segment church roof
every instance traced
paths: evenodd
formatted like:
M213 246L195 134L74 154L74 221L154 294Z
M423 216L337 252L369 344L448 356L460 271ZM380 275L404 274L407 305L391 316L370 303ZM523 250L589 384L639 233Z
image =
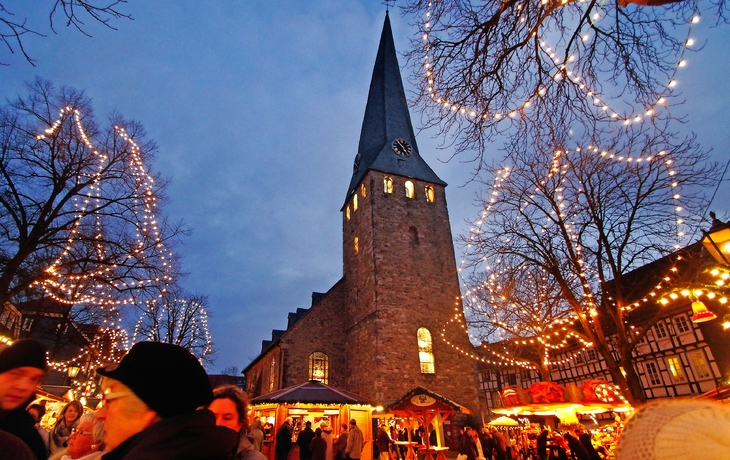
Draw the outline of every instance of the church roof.
M365 175L368 170L376 170L438 184L446 185L420 156L411 121L402 81L388 13L386 13L384 24L372 76L357 154L353 168L353 173L347 193L347 201ZM410 145L411 151L404 155L394 153L393 144L395 140L404 140Z

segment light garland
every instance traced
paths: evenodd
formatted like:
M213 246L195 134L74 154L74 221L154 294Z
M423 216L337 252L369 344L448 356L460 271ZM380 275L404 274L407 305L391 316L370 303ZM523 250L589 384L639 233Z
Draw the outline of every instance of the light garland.
M696 42L691 36L692 28L700 22L700 15L695 13L690 20L687 37L679 54L679 59L667 84L663 86L656 101L649 106L644 108L641 113L621 114L604 101L605 97L598 92L590 89L582 80L581 76L568 69L570 63L577 63L574 55L570 55L563 62L557 57L557 53L543 39L539 43L540 49L549 57L551 62L555 65L556 71L551 80L556 81L564 78L574 83L579 91L602 113L607 114L604 121L619 122L625 125L642 122L653 117L658 107L665 106L667 98L671 96L678 83L675 77L678 71L687 65L687 61L684 57L685 53ZM474 108L465 107L447 100L439 95L435 87L434 69L429 51L432 49L431 38L431 23L433 2L429 2L425 19L421 26L420 31L427 51L424 57L423 76L428 88L430 98L446 112L453 112L472 119L478 118L498 122L523 116L532 104L534 99L527 99L517 104L514 108L503 113L499 112L481 114ZM593 26L603 16L597 11L589 20L588 26ZM538 96L544 96L548 90L548 86L543 86L538 91ZM568 1L556 0L552 4L564 6ZM582 42L590 39L589 35L583 35ZM538 33L533 30L529 36L533 37ZM542 0L541 4L546 5L550 1ZM585 3L587 0L578 0L578 3ZM598 10L604 10L598 5Z
M106 284L98 282L89 287L85 284L98 279L108 279L118 264L108 264L101 268L81 274L61 273L65 258L70 255L85 217L95 217L96 238L102 240L102 224L99 216L89 207L92 202L99 204L103 185L103 172L109 157L97 150L84 130L79 110L69 107L61 108L59 118L41 134L36 137L39 141L54 135L61 127L66 119L70 117L85 146L92 152L97 161L96 170L91 176L90 184L87 189L74 198L74 205L77 210L63 250L45 271L48 278L34 281L31 286L40 286L45 294L58 302L69 305L88 303L96 304L102 308L109 306L131 304L135 303L134 298L114 299ZM123 264L132 259L144 256L145 241L151 240L160 260L163 274L158 277L136 281L111 281L111 286L118 291L141 286L162 283L161 293L164 293L171 282L170 267L171 254L162 242L155 216L156 200L154 193L154 179L147 173L142 160L140 148L122 127L115 126L115 131L130 147L131 161L127 166L136 184L134 201L142 205L133 212L141 219L135 250L119 263ZM97 256L103 259L105 251L101 244L96 244Z

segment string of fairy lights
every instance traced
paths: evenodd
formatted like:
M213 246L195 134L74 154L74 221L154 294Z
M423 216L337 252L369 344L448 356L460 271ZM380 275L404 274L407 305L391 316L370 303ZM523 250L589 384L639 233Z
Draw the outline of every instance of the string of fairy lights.
M110 159L108 155L95 147L84 128L81 111L71 107L63 107L58 118L43 133L36 136L37 141L53 138L67 122L72 123L71 129L77 132L85 148L91 153L94 164L87 176L83 178L88 185L73 199L74 215L64 248L45 270L45 278L31 284L41 288L45 295L59 303L67 305L89 305L99 309L104 313L98 335L101 339L101 345L92 340L76 356L62 360L49 361L50 368L63 372L82 363L90 369L112 362L118 362L129 347L129 336L121 324L121 315L117 306L137 304L137 300L131 295L119 298L118 293L154 285L160 290L154 302L162 298L174 280L171 274L172 254L164 244L157 220L157 200L154 190L154 180L143 163L141 148L122 126L114 126L114 132L126 145L129 150L129 157L124 166L134 183L132 194L132 210L136 218L136 240L130 253L115 263L105 263L80 273L69 273L64 270L66 261L72 254L75 246L82 238L81 231L92 218L93 240L99 241L92 247L99 260L107 260L106 249L102 243L104 226L100 215L96 210L102 207L102 193L105 181L104 173ZM128 262L132 264L137 260L146 257L158 257L160 262L159 274L139 279L115 275L114 270ZM198 317L192 318L193 327L200 330L205 352L209 354L212 350L212 342L207 323L207 312L201 307ZM91 382L74 382L85 389L90 388ZM4 343L13 343L8 339L0 337Z
M694 26L700 23L701 18L697 10L697 2L695 2L695 12L689 22L687 35L678 54L678 60L666 84L657 92L658 98L641 111L621 114L607 101L608 97L589 87L576 69L578 64L575 54L562 59L558 55L558 51L549 46L546 40L539 40L540 48L555 66L555 71L552 77L553 81L565 79L575 84L576 89L584 95L600 113L606 114L604 121L620 122L625 125L642 122L653 117L658 109L664 106L678 84L676 77L679 70L687 66L686 53L695 43L692 33ZM444 110L456 113L473 119L478 117L497 122L525 115L532 104L534 96L515 104L514 108L505 112L481 113L476 109L455 103L440 95L436 86L436 72L431 54L432 44L432 14L434 2L429 2L425 18L420 24L420 32L425 45L423 75L430 98ZM606 16L604 8L596 4L597 9L589 18L587 27L591 27ZM560 0L541 0L541 4L565 5L568 1ZM543 96L549 91L549 86L542 86L537 91L538 96ZM588 42L592 37L587 33L580 38L584 42ZM525 21L518 4L518 19ZM534 29L530 34L532 38L538 34ZM586 0L578 0L574 3L586 3Z

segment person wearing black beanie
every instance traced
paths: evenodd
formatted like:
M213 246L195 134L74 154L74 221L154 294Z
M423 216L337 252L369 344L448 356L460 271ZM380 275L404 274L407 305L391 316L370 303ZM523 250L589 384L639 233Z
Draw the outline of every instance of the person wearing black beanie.
M238 444L238 434L232 429L216 425L213 413L208 409L197 410L202 406L209 404L214 397L207 374L201 364L189 351L177 345L155 342L139 342L132 347L119 364L113 364L96 370L103 378L103 406L97 413L97 417L104 419L106 435L104 439L106 446L103 460L192 460L196 459L227 460L234 452Z
M33 400L35 391L46 375L46 350L40 342L30 339L25 339L17 341L0 352L0 430L20 438L31 450L38 460L45 460L47 456L46 448L40 435L35 428L35 422L25 408Z

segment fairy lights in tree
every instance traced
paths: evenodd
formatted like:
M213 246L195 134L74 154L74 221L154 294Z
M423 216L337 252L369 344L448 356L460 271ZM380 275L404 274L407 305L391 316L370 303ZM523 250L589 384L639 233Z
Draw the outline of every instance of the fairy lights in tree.
M492 43L492 49L507 50L489 53L484 51L475 56L471 66L479 66L474 61L487 60L510 62L512 53L523 59L529 59L518 51L521 47L533 42L540 53L529 60L538 69L538 74L547 73L545 80L538 79L533 89L517 83L514 90L507 89L483 100L464 89L451 88L459 78L451 74L440 75L449 69L436 68L441 62L433 57L434 41L441 47L443 41L433 31L441 15L446 14L449 22L454 19L444 11L434 14L435 7L447 10L455 7L445 2L433 1L427 3L423 20L420 24L420 32L423 43L422 88L432 102L440 108L442 117L452 114L492 124L527 116L532 106L550 92L564 91L563 86L570 83L576 97L583 97L595 111L592 116L597 120L628 125L653 119L659 107L664 109L678 84L677 73L687 65L686 53L696 42L691 36L694 26L701 22L697 7L688 22L687 34L675 53L677 60L665 83L650 91L656 98L640 110L635 110L631 101L628 102L629 110L623 113L610 102L612 98L591 85L600 86L595 80L599 77L592 64L584 62L571 50L549 45L550 41L578 48L578 41L588 48L602 20L615 20L605 5L589 3L584 0L567 2L543 0L538 14L543 18L539 21L530 15L536 14L532 6L518 2L504 7L491 18L486 8L484 23L472 34L486 41L495 19L516 24L511 32L517 38L517 43ZM558 38L545 20L569 2L579 9L570 13L583 19L582 28L585 32L566 28ZM512 66L503 64L494 66L504 71L489 79L493 81L511 79L519 63ZM461 51L449 53L441 57L456 67L467 64L456 57L472 44L462 43ZM443 79L454 93L453 99L438 90ZM442 25L444 31L459 30L467 25L460 23ZM470 67L470 72L462 72L476 79L480 71ZM470 98L486 104L470 106ZM470 84L479 85L487 83L465 79ZM536 24L531 28L525 29L525 23ZM588 68L588 78L581 74ZM530 94L521 100L519 94ZM492 104L502 108L491 110ZM415 6L412 10L417 11L421 6ZM619 99L620 93L613 98Z

